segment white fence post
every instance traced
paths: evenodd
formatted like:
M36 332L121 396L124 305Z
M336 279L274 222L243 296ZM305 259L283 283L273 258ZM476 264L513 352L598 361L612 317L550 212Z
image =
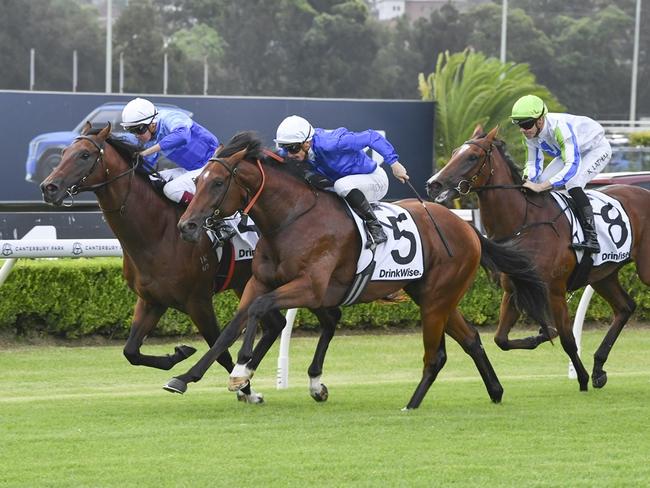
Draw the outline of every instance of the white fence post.
M595 290L589 285L585 287L579 304L574 321L573 328L573 332L578 350L578 356L580 356L582 331L584 319L591 299ZM576 379L577 375L572 363L569 360L568 373L568 379Z
M286 315L286 324L281 334L280 347L277 365L276 388L279 389L288 389L289 349L290 340L293 326L297 312L297 309L288 309Z

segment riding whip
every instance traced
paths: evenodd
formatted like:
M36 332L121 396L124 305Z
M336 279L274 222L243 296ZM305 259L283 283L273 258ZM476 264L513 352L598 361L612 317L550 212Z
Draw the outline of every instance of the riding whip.
M413 192L425 210L427 214L432 222L446 250L449 256L449 257L453 257L453 253L451 251L447 241L438 225L429 211L425 204L423 200L408 179L406 182Z

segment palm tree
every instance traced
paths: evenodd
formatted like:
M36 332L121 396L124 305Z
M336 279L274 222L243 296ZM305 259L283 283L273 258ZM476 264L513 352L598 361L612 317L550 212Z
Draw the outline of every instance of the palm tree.
M501 63L497 58L487 58L484 54L467 50L452 54L448 52L439 54L435 72L425 77L423 73L419 74L419 89L423 100L432 100L436 102L435 145L437 167L442 167L449 159L453 150L469 138L478 123L489 129L497 125L501 126L500 137L510 143L511 152L517 161L522 159L523 153L520 136L515 126L510 123L509 115L513 104L519 97L529 94L537 95L544 100L551 111L565 110L547 88L537 83L527 64Z

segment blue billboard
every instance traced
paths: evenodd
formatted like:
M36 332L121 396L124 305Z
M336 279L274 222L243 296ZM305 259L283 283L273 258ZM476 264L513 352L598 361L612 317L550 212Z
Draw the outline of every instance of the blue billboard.
M276 127L285 116L296 114L305 117L315 126L329 129L344 126L353 131L373 129L382 131L395 147L411 177L411 181L419 193L424 193L424 182L432 173L434 156L433 151L434 103L411 100L364 100L252 97L177 96L143 95L155 103L174 104L193 113L193 118L217 135L224 143L239 130L256 130L268 146L272 147ZM27 181L25 165L30 141L36 136L45 133L73 130L97 107L107 102L125 102L138 95L34 92L24 91L0 91L0 133L3 139L1 161L3 176L0 180L0 201L23 200L41 200L38 184ZM390 200L414 196L406 185L400 184L389 172L390 189L386 198ZM88 195L85 199L94 200L94 195Z

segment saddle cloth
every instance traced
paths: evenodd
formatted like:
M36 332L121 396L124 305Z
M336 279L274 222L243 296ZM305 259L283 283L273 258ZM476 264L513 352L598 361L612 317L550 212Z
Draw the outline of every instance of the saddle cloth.
M373 205L377 218L382 225L388 238L386 242L377 246L374 253L365 247L368 240L364 224L360 217L350 208L352 214L361 238L362 250L360 254L356 271L358 275L371 264L374 257L375 267L370 281L391 280L417 279L422 276L424 267L422 244L420 234L412 217L406 209L389 203L381 202Z
M592 255L594 267L607 262L620 262L629 260L633 236L628 216L619 201L601 192L593 190L589 190L585 192L590 200L593 209L598 241L601 249L600 253ZM566 191L552 191L551 194L565 214L572 228L572 243L582 242L584 235L582 228L569 203L569 197ZM583 250L575 250L577 260L581 261L584 254Z

